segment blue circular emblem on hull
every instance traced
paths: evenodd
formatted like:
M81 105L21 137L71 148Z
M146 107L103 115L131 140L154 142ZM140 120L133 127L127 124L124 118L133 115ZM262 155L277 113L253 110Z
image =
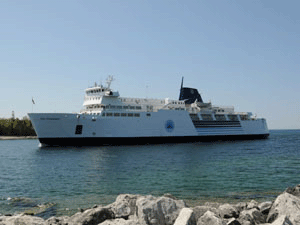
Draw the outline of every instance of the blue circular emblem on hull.
M168 120L167 122L166 120L165 127L166 131L168 132L172 132L174 130L175 126L174 122L172 120Z

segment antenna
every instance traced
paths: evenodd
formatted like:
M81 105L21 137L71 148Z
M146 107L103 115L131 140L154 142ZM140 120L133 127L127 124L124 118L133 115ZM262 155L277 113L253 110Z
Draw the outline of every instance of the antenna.
M109 75L106 82L107 83L107 87L109 90L111 83L114 79L112 75Z

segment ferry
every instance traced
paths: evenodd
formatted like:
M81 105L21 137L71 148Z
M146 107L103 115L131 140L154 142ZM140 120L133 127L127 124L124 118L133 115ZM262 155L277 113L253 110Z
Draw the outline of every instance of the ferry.
M235 112L233 107L215 106L208 102L204 102L200 94L197 89L183 86L183 77L181 84L180 92L178 101L167 98L163 99L135 98L121 97L118 91L115 91L110 87L113 80L113 76L109 76L105 85L95 83L95 85L86 89L84 98L83 109L78 113L30 113L28 114L42 146L90 146L113 145L191 142L225 140L250 139L261 139L269 137L269 132L265 118L257 118L249 112Z

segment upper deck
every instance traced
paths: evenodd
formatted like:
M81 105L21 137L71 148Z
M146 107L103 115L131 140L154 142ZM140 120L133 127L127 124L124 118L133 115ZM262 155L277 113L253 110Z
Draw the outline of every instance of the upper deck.
M162 99L134 98L120 97L119 91L113 91L110 87L113 78L110 76L107 81L107 86L98 85L95 83L94 87L87 88L85 91L85 94L83 106L81 113L86 114L100 114L103 112L156 112L160 110L185 110L191 114L195 114L199 113L205 115L212 115L208 118L213 118L211 119L214 120L225 118L225 120L230 120L231 116L229 115L238 115L241 120L254 119L257 118L251 117L252 113L240 113L235 112L233 106L215 106L210 103L199 102L195 101L195 102L191 104L187 104L185 100L173 100L168 98ZM209 117L204 115L203 118L207 118Z

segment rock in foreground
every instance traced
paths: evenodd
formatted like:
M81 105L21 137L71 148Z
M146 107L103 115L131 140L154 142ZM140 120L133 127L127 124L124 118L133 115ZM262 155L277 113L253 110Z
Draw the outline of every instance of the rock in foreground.
M192 208L188 208L184 201L175 199L174 197L167 195L160 197L123 194L118 196L115 202L104 207L96 206L90 209L80 211L72 216L52 217L46 220L39 217L22 214L11 216L0 216L0 225L19 225L23 224L28 225L269 225L300 225L300 204L299 185L294 188L288 188L285 192L278 196L274 202L267 202L259 203L252 201L248 203L230 204L225 204L214 207L205 205Z

